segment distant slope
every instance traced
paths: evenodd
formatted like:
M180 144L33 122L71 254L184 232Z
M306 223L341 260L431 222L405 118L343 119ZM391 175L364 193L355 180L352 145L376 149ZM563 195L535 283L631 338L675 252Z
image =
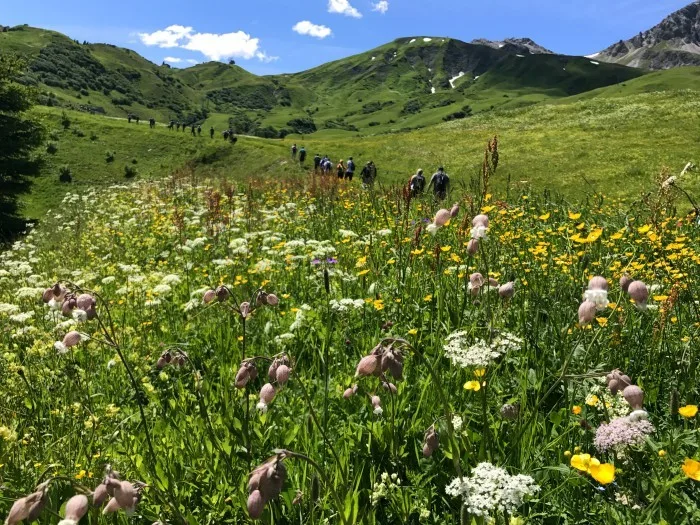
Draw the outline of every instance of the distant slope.
M470 44L450 38L420 36L401 38L372 50L295 74L258 77L235 65L211 62L184 69L154 64L133 51L106 44L78 43L61 34L25 26L0 31L0 51L17 53L27 58L28 72L20 81L40 87L42 104L119 117L135 114L142 119L155 118L161 123L173 120L190 124L194 122L220 130L231 127L237 132L271 138L318 132L334 135L383 132L421 127L502 107L515 107L578 93L642 75L641 71L608 64L592 65L590 61L551 54L529 39L509 39L502 44L489 42Z
M495 48L500 49L508 45L516 47L519 53L542 54L553 54L553 52L547 49L528 38L507 38L502 41L493 41L485 39L476 39L471 42L473 44L480 45L484 45Z
M657 70L683 66L700 66L700 1L696 1L673 13L651 29L647 30L628 40L620 41L592 57L603 61L612 62L629 66Z

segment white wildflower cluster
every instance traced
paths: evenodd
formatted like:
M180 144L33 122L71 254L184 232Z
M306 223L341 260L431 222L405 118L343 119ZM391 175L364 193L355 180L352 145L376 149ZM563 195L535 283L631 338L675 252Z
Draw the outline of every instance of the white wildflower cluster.
M478 339L471 345L468 340L468 335L466 331L459 331L451 334L447 337L447 344L444 346L445 354L453 363L463 368L472 367L484 367L508 352L519 348L522 344L522 340L514 335L504 332L493 339L490 343L482 339Z
M350 230L339 229L339 234L344 238L354 238L358 237L358 234Z
M609 303L608 298L608 294L607 290L601 289L589 289L584 292L584 299L595 304L598 311L605 310L608 306Z
M157 295L165 295L169 294L172 290L171 286L167 284L159 284L152 289L153 293Z
M275 343L280 346L284 346L290 343L295 339L295 335L291 332L287 332L279 335L275 337Z
M487 462L479 463L473 470L469 478L455 478L446 488L446 494L455 497L461 497L469 513L475 516L485 517L495 511L511 513L523 504L525 498L535 495L540 489L532 477L524 475L512 476L504 469Z
M344 298L340 300L331 300L329 304L330 304L332 310L339 313L345 313L350 312L354 310L361 310L364 306L366 302L362 299L356 299Z
M461 416L456 414L452 416L452 424L454 431L458 432L462 429L463 425L463 420Z
M294 332L303 326L306 316L306 312L311 311L311 307L304 303L296 313L295 321L291 324L290 329L289 327L290 332Z
M232 255L246 255L248 252L248 241L244 238L238 238L232 240L229 244L229 249Z
M488 227L482 224L478 224L471 228L471 239L487 239Z
M606 413L611 419L624 417L630 414L631 407L625 399L621 390L614 396L607 387L603 377L589 389L585 402L589 406L594 407Z
M28 312L22 312L14 314L9 315L9 320L15 323L20 324L24 324L35 316L33 311Z
M19 306L13 304L7 303L0 303L0 314L10 315L19 312L20 310Z
M377 231L376 230L375 234L382 237L384 236L388 236L392 234L392 230L390 229L381 229Z
M396 473L390 475L385 472L381 474L380 481L373 485L373 491L371 495L371 502L373 506L376 506L380 501L389 497L394 492L399 491L401 481Z

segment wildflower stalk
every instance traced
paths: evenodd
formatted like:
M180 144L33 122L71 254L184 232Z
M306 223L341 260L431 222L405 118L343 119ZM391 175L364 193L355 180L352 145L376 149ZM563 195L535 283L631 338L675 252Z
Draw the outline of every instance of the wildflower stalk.
M462 477L462 470L459 461L460 454L455 439L455 434L451 416L452 411L439 378L430 363L421 352L404 339L398 338L386 338L379 343L382 345L387 344L398 344L411 351L422 361L429 373L444 409L450 444L454 468L458 477Z

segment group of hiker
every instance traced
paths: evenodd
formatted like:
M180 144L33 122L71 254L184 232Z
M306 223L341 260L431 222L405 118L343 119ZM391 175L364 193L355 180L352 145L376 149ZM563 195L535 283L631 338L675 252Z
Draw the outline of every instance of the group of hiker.
M447 197L451 180L442 165L432 176L427 186L428 191L432 190L436 198L441 200ZM356 165L351 155L346 162L340 159L335 166L335 172L338 179L352 181L356 170ZM419 169L409 180L407 185L413 197L421 195L426 190L426 180L423 170ZM334 169L334 164L328 155L321 156L318 152L314 157L314 173L322 175L331 175ZM365 164L360 172L360 177L363 185L368 187L373 185L377 177L377 168L374 162L370 160ZM306 160L307 154L305 147L298 148L296 143L291 146L291 155L293 160L298 162L303 166Z
M193 123L189 125L171 119L167 127L171 130L181 131L185 132L189 128L192 136L202 136L202 125ZM238 142L232 129L227 129L222 132L223 140L229 140L233 143ZM210 139L213 139L216 133L214 128L212 125L209 130ZM153 122L153 128L155 125L155 120L151 119Z

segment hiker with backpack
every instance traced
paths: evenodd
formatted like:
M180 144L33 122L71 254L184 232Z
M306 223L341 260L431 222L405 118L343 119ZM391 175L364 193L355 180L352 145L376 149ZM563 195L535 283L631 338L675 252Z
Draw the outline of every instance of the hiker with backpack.
M345 168L344 161L340 160L336 167L338 180L339 179L343 179L343 178L345 174Z
M440 166L435 174L431 178L430 182L428 186L428 191L433 186L434 195L437 200L441 200L445 199L449 190L450 181L448 176L444 169L444 167Z
M324 174L326 175L330 175L333 165L332 167L332 162L328 156L325 156L325 160L323 161L322 162L322 169Z
M320 154L317 153L314 157L314 172L317 173L318 173L320 168L322 159L321 158Z
M422 194L424 190L426 181L422 169L418 169L418 170L410 179L408 184L410 192L412 197L416 197Z
M302 146L299 151L299 159L300 165L303 165L305 161L306 157L306 151L304 147Z
M355 169L355 164L353 160L353 157L349 157L345 173L345 179L348 180L352 181L354 175Z
M215 134L215 131L213 125L210 129L210 138L213 139Z
M297 152L297 145L295 144L292 145L291 151L292 159L295 160L296 160Z
M202 130L201 125L198 125L197 130L198 137L199 136L201 136Z
M373 161L369 161L363 168L361 173L362 183L366 186L372 186L376 178L377 172L376 167Z

